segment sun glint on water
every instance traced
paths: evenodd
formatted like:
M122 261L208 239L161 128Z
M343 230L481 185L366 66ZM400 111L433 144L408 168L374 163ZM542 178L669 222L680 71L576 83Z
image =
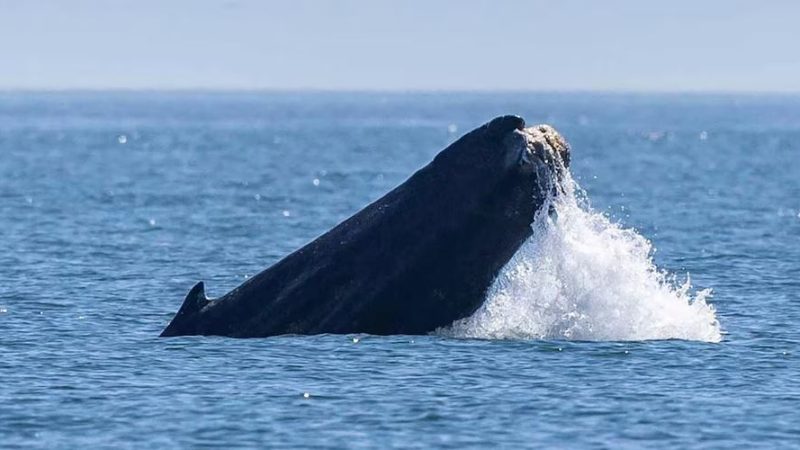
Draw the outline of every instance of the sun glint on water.
M592 210L584 192L567 173L563 181L564 193L551 197L540 211L532 225L534 232L502 270L490 288L484 305L471 316L456 322L440 333L452 336L476 338L520 338L586 340L590 341L676 339L716 342L721 341L721 332L714 308L707 300L711 297L711 289L693 291L688 275L682 284L675 277L656 267L652 259L653 248L651 242L634 230L624 228L601 213Z

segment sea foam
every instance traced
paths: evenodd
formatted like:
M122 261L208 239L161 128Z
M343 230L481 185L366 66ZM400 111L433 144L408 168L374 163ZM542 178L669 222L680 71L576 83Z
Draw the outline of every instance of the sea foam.
M561 193L550 197L533 222L533 233L501 271L488 291L486 302L471 316L456 322L438 333L458 337L501 339L561 339L590 341L676 339L716 342L721 341L721 331L714 307L708 302L712 289L693 291L688 274L684 282L678 282L676 277L656 267L653 260L653 247L650 241L635 231L615 223L602 213L592 210L587 196L567 172L561 183Z

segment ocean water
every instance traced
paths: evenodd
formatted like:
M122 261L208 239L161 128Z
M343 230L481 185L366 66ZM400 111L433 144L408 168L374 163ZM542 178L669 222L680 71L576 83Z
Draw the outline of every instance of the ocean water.
M0 448L204 447L437 448L489 447L628 448L800 448L800 108L800 97L763 96L486 93L477 94L76 92L0 94ZM204 279L209 296L219 296L360 209L402 181L460 135L495 116L510 113L555 126L572 144L572 175L565 195L553 200L555 212L532 223L536 232L498 277L483 307L473 316L429 336L334 335L240 340L212 337L157 338L195 282Z

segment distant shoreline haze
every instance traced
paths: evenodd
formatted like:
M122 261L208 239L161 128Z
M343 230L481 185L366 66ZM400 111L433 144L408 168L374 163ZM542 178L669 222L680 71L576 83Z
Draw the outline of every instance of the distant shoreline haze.
M795 48L800 39L800 1L702 1L678 0L667 3L610 0L601 4L575 0L554 2L511 0L502 3L473 0L455 2L411 0L400 2L358 0L271 2L248 0L202 1L155 1L45 0L33 2L0 0L0 90L186 90L465 91L712 92L800 92L800 62Z

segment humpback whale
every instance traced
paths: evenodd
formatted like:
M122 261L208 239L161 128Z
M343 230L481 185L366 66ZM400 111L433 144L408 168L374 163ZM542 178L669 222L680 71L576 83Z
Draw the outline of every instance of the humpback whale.
M459 138L403 183L324 234L217 299L208 299L202 281L194 286L161 336L212 335L235 337L263 337L282 334L363 333L380 335L399 334L426 334L474 313L500 270L532 233L531 223L550 195L557 190L558 180L569 165L570 148L564 139L550 126L540 125L527 128L521 116L500 116Z

